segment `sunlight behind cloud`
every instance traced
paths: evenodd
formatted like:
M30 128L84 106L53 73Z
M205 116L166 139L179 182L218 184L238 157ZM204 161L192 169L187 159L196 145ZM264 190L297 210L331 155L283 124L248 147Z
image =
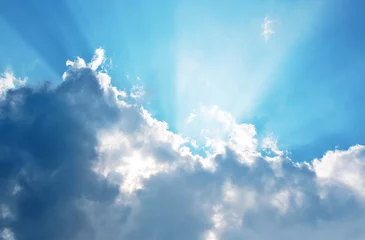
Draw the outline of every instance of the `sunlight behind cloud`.
M191 125L199 122L204 140L195 154L190 146L196 145L193 140L168 130L168 124L155 118L128 94L121 99L117 97L121 91L113 85L112 78L104 71L101 65L95 70L81 58L69 62L64 81L54 88L43 88L39 90L17 86L0 101L0 128L1 158L8 165L3 165L4 178L0 179L5 186L1 206L1 220L6 219L6 224L0 228L0 236L6 239L21 236L48 236L43 239L53 239L60 236L65 239L112 239L117 238L139 240L157 236L161 239L203 239L214 240L251 238L261 240L276 238L286 240L295 238L302 240L309 238L319 240L328 235L335 240L340 240L352 235L353 228L362 229L364 220L365 145L356 145L346 150L328 151L323 157L307 162L298 163L279 147L276 140L269 136L260 142L255 125L240 122L229 112L223 110L217 106L201 107ZM77 229L69 232L59 231L59 226L46 229L55 220L64 229ZM24 139L24 144L14 145L12 139ZM39 210L36 215L29 207L29 202ZM80 216L88 221L73 221ZM45 97L48 101L34 101ZM365 232L359 230L359 236L364 236ZM35 179L23 176L40 176ZM23 228L25 222L31 228ZM180 228L183 220L185 228ZM55 160L51 165L49 159Z
M0 31L6 37L0 38L0 72L0 118L0 239L9 240L112 240L117 239L140 240L233 240L240 239L263 240L324 240L364 240L365 235L365 127L363 66L365 62L363 44L365 16L361 15L362 5L340 1L211 1L207 0L161 1L104 1L72 0L50 2L43 1L11 0L0 4Z
M207 9L200 5L187 2L180 5L176 20L176 37L177 41L175 62L176 106L176 121L177 131L190 136L195 130L186 124L186 117L195 109L217 105L233 114L238 119L249 119L254 116L256 111L265 99L268 93L275 85L275 74L291 50L291 46L295 44L299 36L303 36L307 33L310 22L314 20L318 11L317 7L306 7L302 3L293 11L283 11L279 17L280 36L276 36L276 41L271 41L269 45L264 41L259 41L261 37L261 29L263 37L267 40L274 34L271 18L265 17L263 25L259 18L248 15L234 15L234 21L229 18L217 22L221 9L211 8ZM230 7L239 7L231 3Z

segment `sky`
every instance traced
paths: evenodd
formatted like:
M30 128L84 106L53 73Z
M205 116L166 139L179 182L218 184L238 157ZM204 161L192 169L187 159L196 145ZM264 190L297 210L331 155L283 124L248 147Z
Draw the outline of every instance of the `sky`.
M365 123L364 65L365 15L361 13L365 4L360 1L329 0L309 1L270 0L260 1L174 1L113 0L103 1L70 0L50 1L13 0L0 2L0 187L0 239L9 240L48 239L132 239L201 239L208 240L231 239L364 239L365 207Z

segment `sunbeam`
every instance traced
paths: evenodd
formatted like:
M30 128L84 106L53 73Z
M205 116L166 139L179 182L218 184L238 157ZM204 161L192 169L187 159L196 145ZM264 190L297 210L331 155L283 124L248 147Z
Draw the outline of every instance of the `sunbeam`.
M147 240L227 240L246 239L257 240L288 239L309 240L361 240L365 239L365 83L364 78L365 52L364 3L360 1L327 0L313 1L282 0L278 1L214 0L107 0L2 0L0 7L0 240Z

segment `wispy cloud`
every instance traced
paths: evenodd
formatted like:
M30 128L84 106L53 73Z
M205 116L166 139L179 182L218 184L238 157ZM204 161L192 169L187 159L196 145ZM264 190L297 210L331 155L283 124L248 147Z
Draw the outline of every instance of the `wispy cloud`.
M262 30L261 34L264 38L266 42L270 40L270 39L275 33L272 26L273 21L270 17L266 16L262 25Z
M194 113L190 113L187 119L186 120L186 124L191 124L189 123L193 122L197 115Z
M96 50L92 60L88 65L91 69L95 71L105 60L105 53L104 49L100 48L96 49Z
M141 85L133 85L130 93L130 96L135 99L142 99L145 94L144 87Z

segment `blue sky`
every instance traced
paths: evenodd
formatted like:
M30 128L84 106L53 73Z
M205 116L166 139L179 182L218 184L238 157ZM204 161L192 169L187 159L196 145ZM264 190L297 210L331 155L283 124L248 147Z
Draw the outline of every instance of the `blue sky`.
M50 239L113 239L117 236L126 239L248 239L262 240L275 238L284 240L299 236L303 239L364 239L365 159L365 93L364 67L365 63L365 15L361 12L365 5L361 1L329 0L310 1L286 0L245 1L241 0L213 1L112 0L104 1L76 0L46 1L13 0L0 2L0 184L5 190L0 196L0 237L7 240Z
M145 104L157 118L168 122L173 131L191 135L195 130L184 123L191 112L198 111L200 105L218 105L242 121L255 124L263 134L271 133L298 158L308 160L323 153L330 148L346 148L356 143L363 143L364 130L362 108L365 101L361 90L363 86L363 52L364 30L361 24L364 20L359 6L353 2L343 1L262 1L258 4L247 1L210 2L180 1L123 1L91 2L79 0L51 2L9 1L2 3L0 26L3 36L0 40L1 53L0 68L4 70L10 68L19 76L27 76L32 84L45 80L59 82L64 69L64 59L72 59L78 56L89 58L96 47L104 47L114 65L109 71L117 86L131 86L138 75L146 90ZM275 33L266 42L261 33L265 16L272 20L271 27ZM302 148L311 147L312 151L303 153Z

